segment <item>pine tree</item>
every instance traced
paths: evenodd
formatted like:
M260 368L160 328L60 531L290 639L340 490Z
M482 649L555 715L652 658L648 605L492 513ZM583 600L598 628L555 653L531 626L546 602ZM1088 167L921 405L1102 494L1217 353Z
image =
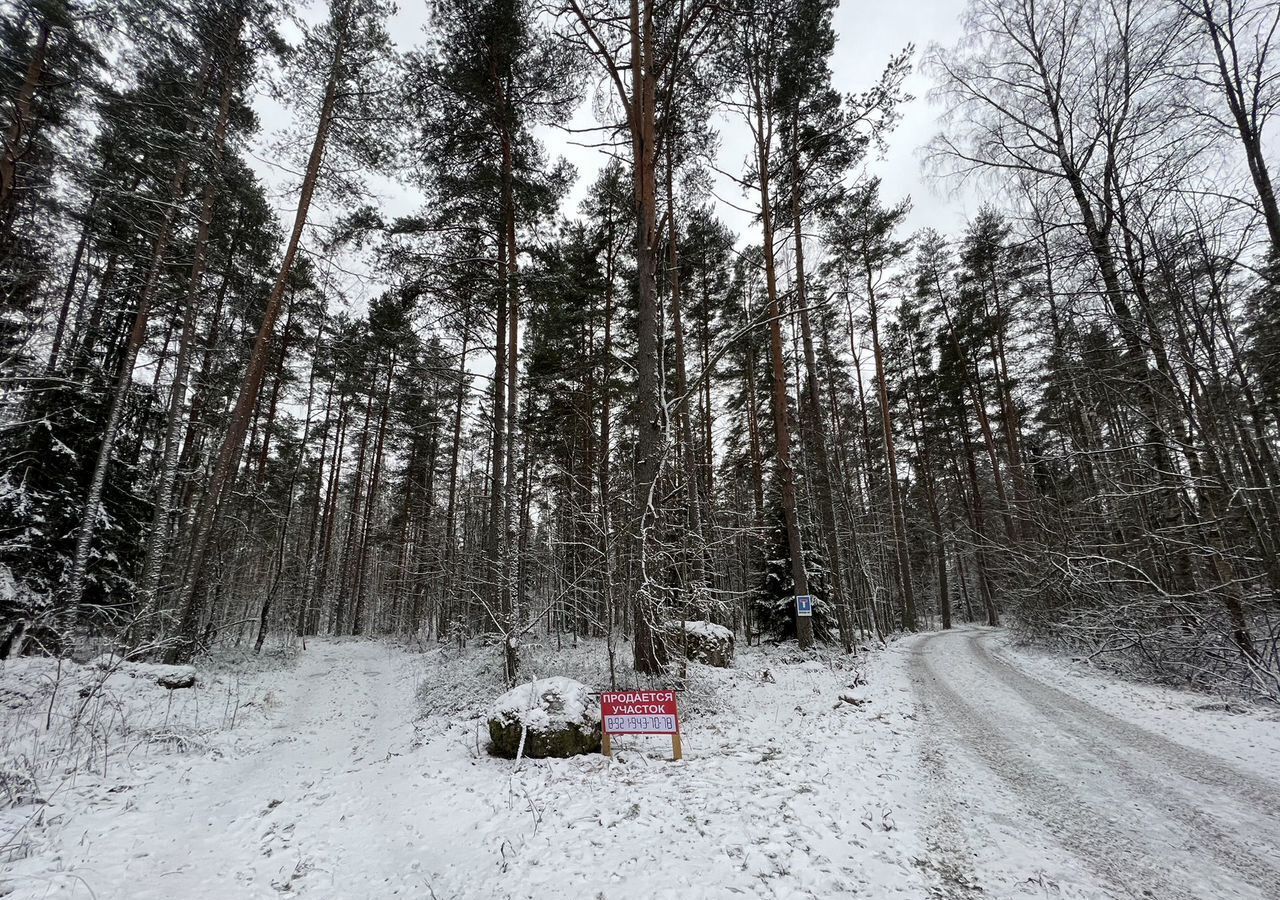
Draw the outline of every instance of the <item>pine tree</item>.
M266 305L226 434L222 441L207 490L193 524L192 547L180 597L180 640L167 654L173 660L194 652L196 632L201 615L199 591L210 536L219 512L223 493L233 478L262 384L275 327L307 222L311 202L322 179L322 164L332 139L334 152L344 152L351 161L376 166L382 158L381 131L369 127L372 121L386 122L379 107L385 96L380 83L385 83L390 52L384 23L390 8L381 0L331 0L328 20L307 32L298 71L303 87L314 89L314 79L324 84L315 104L316 129L301 188L299 203L289 241Z
M39 317L45 314L46 291L53 286L60 229L68 212L58 189L58 180L74 172L79 162L69 148L87 140L80 122L90 95L97 88L104 64L100 48L106 30L114 24L115 11L88 0L13 0L0 15L0 97L5 111L0 116L0 377L10 377L36 359L30 343ZM131 8L127 5L118 12L127 18Z
M790 546L780 501L780 492L776 484L771 487L767 501L766 555L754 600L759 631L777 641L798 639L798 624L804 617L797 616L795 599L797 591L791 567ZM806 546L805 571L808 579L807 590L812 599L812 613L810 625L815 639L829 644L839 632L838 620L833 609L830 572L816 542Z

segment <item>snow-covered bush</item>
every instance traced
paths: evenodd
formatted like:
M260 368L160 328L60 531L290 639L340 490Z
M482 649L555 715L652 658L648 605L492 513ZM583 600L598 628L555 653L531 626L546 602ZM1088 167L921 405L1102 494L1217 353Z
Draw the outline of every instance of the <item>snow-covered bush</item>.
M561 675L522 684L498 698L491 708L488 717L491 754L507 758L528 757L563 757L599 752L601 745L601 726L598 706L587 686Z

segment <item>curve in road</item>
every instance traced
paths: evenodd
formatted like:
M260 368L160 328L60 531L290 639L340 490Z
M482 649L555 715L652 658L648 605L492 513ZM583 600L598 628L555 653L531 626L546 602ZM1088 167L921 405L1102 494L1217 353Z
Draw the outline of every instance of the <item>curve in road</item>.
M968 897L982 894L975 851L998 853L982 820L1023 819L1027 826L1019 841L1034 854L1038 840L1046 856L1065 853L1082 881L1102 886L1112 897L1267 900L1280 897L1280 811L1277 806L1280 788L1216 756L1177 744L1030 676L999 650L1000 632L989 630L961 630L924 636L913 646L910 676L925 724L925 769L934 774L934 845L948 858L945 870L967 872L940 896ZM998 789L977 797L965 785L994 781ZM963 813L955 807L963 796Z

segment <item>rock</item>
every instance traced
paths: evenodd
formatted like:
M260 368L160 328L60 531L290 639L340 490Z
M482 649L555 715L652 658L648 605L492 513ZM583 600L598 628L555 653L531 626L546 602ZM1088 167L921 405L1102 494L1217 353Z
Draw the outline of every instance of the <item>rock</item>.
M101 654L87 664L106 673L112 673L133 678L151 680L158 685L170 690L190 688L195 686L198 680L196 670L191 665L172 665L129 661L118 653Z
M666 624L665 629L670 647L675 649L685 645L688 659L717 667L727 667L731 664L734 654L735 640L733 632L728 628L706 621L671 621Z
M195 686L197 677L194 669L187 667L174 666L172 671L157 674L156 683L160 686L170 690L190 688Z
M600 752L601 746L601 727L598 703L585 685L565 677L551 677L518 686L497 699L489 712L490 753L497 756L514 759L520 751L522 733L525 737L522 755L533 758L563 757Z

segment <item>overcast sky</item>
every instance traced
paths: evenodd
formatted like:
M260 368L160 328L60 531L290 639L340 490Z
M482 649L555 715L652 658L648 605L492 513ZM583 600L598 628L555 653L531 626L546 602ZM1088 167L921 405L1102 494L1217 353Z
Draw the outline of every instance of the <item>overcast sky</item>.
M939 129L939 109L926 99L932 82L918 70L921 57L931 44L953 45L961 35L960 18L967 0L844 0L836 16L838 43L832 66L835 85L843 92L856 92L873 83L883 67L888 55L909 43L915 44L915 69L906 84L916 99L905 107L903 119L890 140L888 153L870 166L883 180L886 200L910 195L914 202L910 223L913 228L932 226L944 231L956 231L969 211L961 201L922 177L920 150Z
M837 47L831 63L836 87L843 93L859 92L872 85L890 56L908 44L914 44L916 69L908 79L907 89L916 98L904 108L902 120L890 140L886 156L870 161L869 170L883 179L882 195L889 203L909 195L914 203L908 223L912 230L928 225L955 234L976 201L971 195L958 197L922 174L920 148L938 131L938 109L927 100L930 80L917 69L920 59L931 43L953 44L960 35L960 16L967 0L845 0L836 15ZM289 121L289 113L264 95L256 103L265 130L255 154L259 172L269 185L283 221L289 221L296 203L297 176L269 164L271 136ZM575 147L568 133L546 128L540 133L552 154L566 156L579 169L579 179L566 209L571 212L604 160L602 152ZM392 37L402 50L420 43L427 27L427 3L422 0L403 0L391 26ZM730 121L722 122L718 167L740 173L749 150L746 129ZM420 199L405 187L374 183L375 197L370 198L389 217L416 211ZM727 203L720 204L720 216L740 235L750 230L750 217L729 204L750 205L739 188L722 179L715 190ZM309 19L323 16L327 0L311 0L304 13ZM574 124L592 124L590 107L585 98ZM369 284L356 294L380 291L381 285ZM317 222L329 218L325 211L318 211Z

